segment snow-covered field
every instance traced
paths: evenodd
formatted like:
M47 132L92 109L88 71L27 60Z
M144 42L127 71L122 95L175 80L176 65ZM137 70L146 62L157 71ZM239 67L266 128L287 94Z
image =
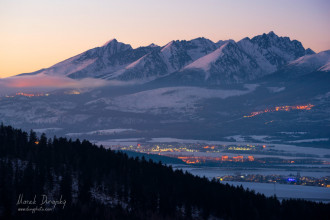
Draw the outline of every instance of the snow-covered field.
M186 170L190 172L195 175L203 177L204 176L208 178L215 178L220 176L229 175L236 175L238 172L242 175L256 174L265 175L275 175L292 176L297 174L297 170L287 170L276 168L253 168L245 167L247 168L238 167L240 168L230 167L209 167L205 166L199 167L193 167L189 165L178 165L172 164L173 168ZM300 176L319 177L329 176L330 167L324 169L320 169L316 167L315 169L304 170L300 171Z
M254 190L267 196L272 196L275 194L279 199L300 198L313 201L320 201L328 203L330 202L330 188L311 186L294 185L282 184L260 183L242 182L225 182L234 186L238 186L242 185L245 188L249 188L250 190Z
M298 198L302 198L308 200L317 201L330 202L330 188L312 186L292 185L284 184L262 183L242 182L227 182L223 181L222 183L227 183L235 186L239 186L241 185L245 188L249 188L250 190L254 190L267 196L273 196L274 192L279 199ZM239 173L243 175L246 174L274 175L280 175L289 176L296 175L295 171L290 171L275 169L266 168L256 169L247 169L235 168L207 167L193 167L182 165L171 165L176 169L182 169L191 173L197 176L206 177L210 179L226 175L235 175ZM301 176L321 177L329 175L329 172L321 171L318 172L316 168L315 170L305 171L300 172Z
M330 139L328 138L318 138L314 139L306 139L300 140L290 141L287 143L301 143L312 142L327 141Z
M136 131L133 129L125 129L120 128L116 129L111 129L97 130L84 133L67 133L66 136L75 136L92 135L101 135L99 136L108 135L112 135L117 133L128 132Z
M37 129L32 129L37 133L43 133L54 132L62 130L62 128L39 128Z
M112 145L121 145L125 146L134 145L136 146L138 143L139 142L143 141L145 139L137 138L129 138L127 139L112 139L101 141L91 141L94 143L98 145L102 145L106 148L107 148Z
M252 92L259 86L256 84L245 84L245 90L229 90L209 89L197 87L169 87L149 90L128 95L121 96L114 98L103 98L86 103L87 106L92 104L99 103L104 103L107 105L107 109L115 110L119 110L127 112L135 112L139 113L144 112L159 113L165 108L170 109L175 112L189 112L193 111L197 102L203 99L217 98L224 99L235 96L239 96L247 94Z
M285 90L285 87L267 87L267 88L270 92L275 93L281 92Z

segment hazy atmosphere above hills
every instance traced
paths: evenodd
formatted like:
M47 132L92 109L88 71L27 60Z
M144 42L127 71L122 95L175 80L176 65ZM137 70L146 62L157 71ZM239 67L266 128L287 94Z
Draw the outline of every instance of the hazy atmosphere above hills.
M302 42L304 47L312 48L315 52L319 52L330 49L330 31L328 27L330 5L327 0L315 0L287 1L283 0L273 1L254 0L250 1L239 0L235 1L219 0L194 1L189 0L156 2L149 0L136 1L132 0L122 1L117 0L111 1L102 0L94 2L85 0L79 1L43 1L39 0L25 1L21 0L15 1L4 0L0 2L0 25L1 29L0 42L0 78L34 71L38 69L45 68L89 49L100 45L112 38L130 45L134 48L150 45L152 43L163 46L172 40L190 40L200 37L204 37L214 41L233 39L237 42L246 37L253 37L262 33L267 33L272 30L280 36L289 36Z

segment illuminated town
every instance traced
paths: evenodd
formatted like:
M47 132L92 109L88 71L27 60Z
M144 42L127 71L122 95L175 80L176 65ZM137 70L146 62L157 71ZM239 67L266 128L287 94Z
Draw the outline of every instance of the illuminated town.
M35 97L49 96L51 94L47 93L30 93L18 92L12 95L5 95L6 98L12 98L21 96L30 98ZM81 92L77 90L66 90L68 91L64 91L63 94L70 95L77 95L81 94Z
M209 162L249 162L247 161L251 162L254 161L254 157L252 156L250 156L244 157L240 155L231 157L224 155L225 156L217 157L204 157L184 156L186 157L180 156L176 158L180 159L187 164L197 164Z
M170 144L160 143L156 144L152 143L145 143L141 144L127 146L117 145L111 145L111 150L132 151L142 153L160 155L173 158L177 158L187 164L194 165L203 165L201 164L214 165L221 164L223 165L237 163L249 163L258 166L258 164L263 164L262 166L269 164L327 164L330 162L310 158L298 157L293 158L283 157L285 158L277 157L272 157L268 155L276 155L280 156L282 152L275 151L273 146L267 146L263 144L257 145L248 144L246 145L233 144L229 145L212 145L212 146L200 144Z
M38 97L45 96L49 96L49 95L47 92L46 94L42 93L27 93L19 92L14 95L7 95L4 97L8 98L12 98L18 96L22 96L31 98L32 97Z
M220 167L230 169L234 167L245 169L248 167L271 168L283 166L298 165L328 165L330 162L304 157L281 157L281 152L277 152L273 145L257 144L248 144L244 145L238 144L231 144L227 145L223 144L217 145L207 145L199 143L190 144L168 143L152 143L147 142L129 146L117 145L111 145L112 150L130 151L147 154L148 155L158 155L177 159L187 165L195 167ZM316 177L300 176L300 174L287 176L283 175L239 174L218 176L217 179L221 181L250 182L271 183L302 185L326 187L330 187L330 177ZM271 155L278 155L272 157Z
M36 93L37 94L29 93L31 94L27 93L21 93L23 92L19 93L16 93L16 96L19 96L32 97L47 96L50 94Z
M310 110L315 106L311 104L306 104L308 105L289 106L280 106L268 109L261 111L253 112L249 115L243 117L253 117L262 114L270 112L283 111L300 110Z

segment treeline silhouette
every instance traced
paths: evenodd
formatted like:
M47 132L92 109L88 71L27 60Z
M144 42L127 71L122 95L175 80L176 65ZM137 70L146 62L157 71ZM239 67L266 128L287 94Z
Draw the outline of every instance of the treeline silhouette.
M330 205L300 200L285 200L281 202L275 197L268 198L263 195L242 188L222 184L215 180L210 181L206 178L197 177L181 170L173 170L171 166L165 166L160 162L156 163L151 160L147 161L143 158L130 158L122 152L117 152L94 145L89 142L55 137L49 140L43 133L39 138L33 130L29 133L8 126L0 125L0 219L139 219L143 220L150 219L330 219ZM34 196L46 195L50 199L59 200L61 196L66 202L65 207L58 205L52 211L38 211L34 213L27 211L19 211L18 208L28 206L24 204L17 204L20 194L26 199L33 200Z

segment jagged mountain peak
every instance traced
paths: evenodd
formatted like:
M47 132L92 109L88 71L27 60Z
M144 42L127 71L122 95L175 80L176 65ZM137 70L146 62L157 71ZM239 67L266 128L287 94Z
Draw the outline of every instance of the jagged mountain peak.
M132 49L131 45L120 42L118 42L115 38L108 41L104 44L102 48L109 53L110 56L116 53L121 52L123 51Z
M112 39L106 42L103 46L92 49L54 65L54 66L32 74L60 75L77 78L93 77L107 79L114 79L126 81L135 80L146 81L175 73L182 74L187 70L192 69L199 71L208 78L218 80L217 77L223 82L232 81L236 82L253 79L275 72L297 58L314 53L311 49L305 49L300 42L296 40L292 40L288 37L281 37L272 31L254 37L250 39L248 37L236 42L232 40L219 41L215 43L207 38L201 37L190 40L173 40L161 47L154 44L144 47L140 47L133 49L131 45L120 42L116 39ZM229 81L225 77L230 77Z
M268 48L275 44L279 43L279 41L283 40L287 42L291 41L290 40L290 38L286 37L280 37L277 35L272 31L268 33L269 34L264 33L261 35L256 36L249 40L252 41L254 43L256 43L265 48Z
M268 36L272 36L273 37L275 36L279 37L273 32L275 31L270 31L268 34Z
M204 37L200 37L190 40L190 42L197 42L210 43L214 44L214 42L209 39L208 39Z
M316 53L312 50L313 49L308 48L306 50L306 55L311 55Z
M209 39L202 37L198 37L200 38L196 38L189 41L187 42L189 43L196 47L204 47L205 49L210 51L215 49L216 44L212 41Z
M164 46L163 45L162 51L167 50L172 47L174 46L175 42L173 39L172 41L171 41Z
M303 56L307 54L313 54L314 52L310 49L306 50L303 46L301 42L297 40L292 40L288 37L281 37L277 35L272 31L271 30L268 34L264 33L261 35L256 36L251 39L247 38L245 38L240 41L250 41L255 44L256 44L262 48L267 50L269 49L273 50L274 46L280 50L285 51L291 53L294 57L294 59L299 58L297 57Z
M208 54L202 57L190 64L185 67L185 69L200 69L206 71L210 70L212 64L213 64L221 57L226 54L229 55L234 55L232 54L238 51L239 49L236 43L231 41L227 41L220 47L211 53Z
M233 39L228 39L230 40L219 40L219 41L215 43L218 48L222 46L228 42L236 43L235 42Z
M237 44L235 42L231 41L227 41L223 46L220 47L224 49L227 48L237 48Z
M166 44L162 49L162 51L165 51L170 49L173 50L173 48L183 48L189 50L199 46L210 47L214 47L215 43L212 41L206 38L202 37L198 37L188 41L186 40L173 40Z
M115 38L113 38L109 40L102 45L102 47L110 47L118 45L126 45L124 46L128 47L132 48L130 44L127 44L119 41Z
M264 38L273 38L276 39L281 37L277 35L274 31L271 31L267 33L263 33L261 36Z
M185 40L174 40L168 43L160 49L156 49L149 53L144 56L140 59L115 74L118 79L123 80L148 80L173 73L180 70L190 63L203 56L215 50L217 45L213 42L208 39L200 37L189 41Z
M267 34L265 33L261 35L256 36L251 39L245 38L239 41L238 44L241 49L255 59L258 63L263 69L266 74L268 74L275 71L289 62L294 60L307 54L313 53L313 50L306 50L300 42L296 40L292 40L288 37L280 37L272 31Z
M185 67L185 72L182 73L185 74L190 70L198 71L199 70L204 72L204 80L214 83L226 83L239 82L243 80L256 78L255 77L256 74L260 74L257 63L243 51L239 47L234 41L227 41L220 47L211 53L207 55L202 57L191 64Z
M159 47L159 46L153 43L152 43L147 46L148 47Z
M109 40L102 45L102 47L104 47L108 45L109 44L119 43L118 42L116 38L113 38Z

